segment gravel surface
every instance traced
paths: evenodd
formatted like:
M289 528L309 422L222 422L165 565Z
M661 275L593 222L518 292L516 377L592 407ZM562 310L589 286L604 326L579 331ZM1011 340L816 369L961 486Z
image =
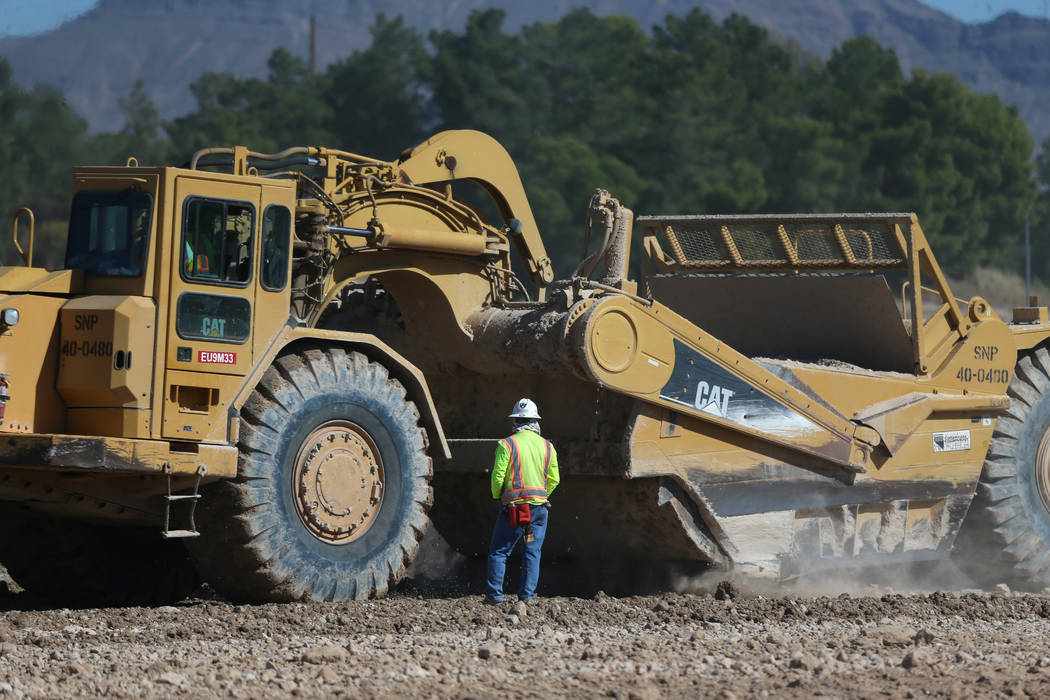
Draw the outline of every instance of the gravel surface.
M172 607L89 610L49 609L22 592L0 596L0 695L38 698L86 695L220 697L324 696L341 697L437 696L441 697L598 696L629 698L783 696L881 697L1050 695L1050 597L1007 592L818 597L758 595L724 582L710 593L613 598L601 593L591 598L551 597L530 604L482 605L480 596L418 597L404 589L383 600L351 603L238 606L202 596Z

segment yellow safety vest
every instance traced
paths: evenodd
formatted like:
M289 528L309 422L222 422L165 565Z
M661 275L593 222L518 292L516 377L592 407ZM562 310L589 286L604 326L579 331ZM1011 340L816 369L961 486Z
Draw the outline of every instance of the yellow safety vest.
M493 497L500 500L505 504L513 504L525 502L536 505L545 503L559 482L560 478L556 450L550 442L533 431L523 430L508 438L501 440L497 446L494 465L491 477L491 489Z

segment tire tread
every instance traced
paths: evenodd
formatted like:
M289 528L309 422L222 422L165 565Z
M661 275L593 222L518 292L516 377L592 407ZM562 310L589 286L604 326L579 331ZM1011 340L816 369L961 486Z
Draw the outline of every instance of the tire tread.
M1044 347L1019 358L1007 392L1012 405L998 417L975 494L958 539L955 558L958 564L979 583L986 586L1005 583L1016 589L1038 590L1050 583L1050 513L1031 503L1035 475L1028 458L1034 459L1036 446L1050 423L1050 355Z
M433 469L418 409L407 397L407 391L382 365L372 362L360 352L322 346L283 355L272 364L242 408L238 479L209 491L205 497L210 512L218 516L202 523L202 535L190 545L203 577L228 598L250 602L277 602L297 600L327 601L381 596L402 578L429 524L427 514L432 501L431 477ZM279 452L282 426L310 397L325 393L330 386L356 387L392 407L401 417L399 426L417 456L403 474L405 488L412 489L411 509L397 536L382 549L382 556L369 567L349 575L335 567L315 564L304 576L301 556L282 532L269 461Z

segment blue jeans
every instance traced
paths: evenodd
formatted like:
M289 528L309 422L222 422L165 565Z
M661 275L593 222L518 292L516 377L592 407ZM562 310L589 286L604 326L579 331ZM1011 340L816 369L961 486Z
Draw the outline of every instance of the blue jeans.
M501 506L496 522L491 541L488 559L488 568L486 598L498 601L503 599L503 584L507 559L513 551L517 543L523 536L524 525L516 528L511 526L507 506ZM534 599L540 571L541 550L546 531L548 518L548 507L532 505L531 510L531 522L534 541L523 543L522 570L518 594L520 600Z

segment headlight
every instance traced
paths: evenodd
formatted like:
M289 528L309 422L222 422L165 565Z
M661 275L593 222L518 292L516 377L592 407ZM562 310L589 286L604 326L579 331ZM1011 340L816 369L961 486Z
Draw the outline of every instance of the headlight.
M19 321L20 316L18 310L14 308L4 308L0 313L0 324L10 327L16 325Z

